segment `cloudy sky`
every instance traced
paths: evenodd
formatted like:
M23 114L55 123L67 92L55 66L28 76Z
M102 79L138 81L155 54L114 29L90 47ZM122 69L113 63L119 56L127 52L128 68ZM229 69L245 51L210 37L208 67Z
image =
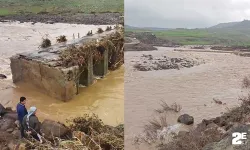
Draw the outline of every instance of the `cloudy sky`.
M240 21L246 19L250 19L250 0L125 0L125 24L134 26L143 27L153 27L176 28L194 28L209 27L223 22Z

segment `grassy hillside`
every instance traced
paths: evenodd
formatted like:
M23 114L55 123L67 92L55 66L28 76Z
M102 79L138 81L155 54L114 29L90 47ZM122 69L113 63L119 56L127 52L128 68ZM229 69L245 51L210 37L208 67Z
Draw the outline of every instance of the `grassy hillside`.
M244 21L237 24L235 24L235 26L231 25L230 28L226 27L217 28L197 29L180 29L156 31L151 30L139 29L126 29L126 32L151 32L157 36L157 37L173 41L173 42L180 43L186 45L215 45L219 44L224 45L250 45L250 26L248 26L249 22L250 21Z
M115 12L119 12L123 13L124 9L124 1L122 0L70 0L0 0L0 16L12 15L19 14L27 14L48 13L52 14L65 13L74 13L78 12L85 13L96 13Z

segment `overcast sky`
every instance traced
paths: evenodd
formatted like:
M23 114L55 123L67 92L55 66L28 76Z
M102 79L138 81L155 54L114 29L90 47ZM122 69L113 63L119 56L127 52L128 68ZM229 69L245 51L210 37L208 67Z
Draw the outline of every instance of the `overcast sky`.
M223 22L240 21L246 19L250 19L250 0L125 0L125 24L134 26L143 27L153 27L176 28L194 28L209 27Z

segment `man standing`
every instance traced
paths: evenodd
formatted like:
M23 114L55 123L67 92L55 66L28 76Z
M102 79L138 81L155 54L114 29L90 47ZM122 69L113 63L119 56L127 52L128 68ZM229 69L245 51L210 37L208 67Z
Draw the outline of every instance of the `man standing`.
M24 138L25 134L24 133L24 128L22 123L23 121L24 116L28 114L27 110L25 106L26 102L26 98L24 97L20 97L20 103L17 104L17 108L16 108L18 116L19 124L20 124L21 138Z

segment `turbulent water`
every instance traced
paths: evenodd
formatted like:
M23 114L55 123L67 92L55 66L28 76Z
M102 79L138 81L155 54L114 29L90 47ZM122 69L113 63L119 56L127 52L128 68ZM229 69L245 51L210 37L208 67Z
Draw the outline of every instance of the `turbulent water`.
M80 94L70 101L65 103L42 94L39 90L32 86L25 83L14 85L12 83L9 57L17 53L31 51L37 49L41 42L42 38L47 37L52 40L52 44L56 42L56 36L65 35L68 40L73 40L73 33L76 39L79 33L80 36L84 36L87 32L91 30L95 33L99 27L106 28L106 26L86 25L64 24L59 23L55 24L47 24L37 23L33 25L30 23L24 23L12 22L10 23L0 23L0 74L4 74L9 77L5 80L0 80L0 102L6 106L10 106L14 107L18 101L20 96L25 96L28 100L28 106L35 105L38 109L38 114L41 120L48 118L65 122L65 119L78 116L81 116L86 113L96 113L106 124L113 125L123 123L124 119L124 68L115 71L110 73L104 79L100 80L93 85L87 88L82 88ZM17 88L9 88L14 86Z
M137 52L125 52L125 66L126 70L125 75L125 131L127 140L126 145L130 149L136 149L131 143L134 135L141 133L145 124L152 118L154 110L160 108L160 102L163 101L170 105L175 102L181 105L182 109L180 113L173 116L167 116L168 123L173 125L176 124L177 117L181 114L186 113L194 117L196 124L202 121L202 119L207 119L219 116L228 109L239 104L238 98L247 92L241 89L243 77L250 75L250 59L247 57L242 57L227 53L188 52L179 52L169 48L159 48L159 51ZM143 54L149 55L150 54L154 57L166 56L171 57L180 57L185 58L187 57L201 59L205 60L205 63L191 68L183 68L179 70L171 70L149 71L145 72L141 71L136 71L133 67L136 61L138 61ZM221 100L225 104L221 105L214 103L213 99ZM143 145L143 150L152 148L144 148L149 146Z

